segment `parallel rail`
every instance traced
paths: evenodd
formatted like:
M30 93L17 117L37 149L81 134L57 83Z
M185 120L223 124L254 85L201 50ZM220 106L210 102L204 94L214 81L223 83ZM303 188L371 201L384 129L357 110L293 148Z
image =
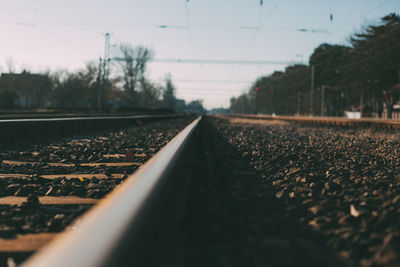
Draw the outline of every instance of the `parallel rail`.
M130 265L145 266L149 260L148 251L153 249L155 235L165 222L163 217L171 199L177 194L178 190L174 191L185 179L177 175L177 169L182 168L182 163L189 150L189 146L193 143L201 118L198 118L172 140L150 160L132 175L120 187L105 198L100 203L87 213L69 230L60 235L56 239L21 265L27 267L42 266L119 266Z
M378 119L367 118L357 119L352 119L333 117L312 117L290 116L282 116L260 115L237 115L227 115L229 116L243 118L252 119L273 120L277 120L297 122L313 124L318 125L327 125L349 127L363 127L396 129L400 128L400 120Z
M150 115L128 116L111 116L89 117L78 117L56 118L26 119L14 119L0 120L0 138L1 142L5 142L22 138L26 139L29 138L33 139L34 138L52 136L60 134L65 135L63 134L80 133L87 129L100 129L130 125L144 121L164 119L180 117L185 116L181 114L168 114L166 115Z

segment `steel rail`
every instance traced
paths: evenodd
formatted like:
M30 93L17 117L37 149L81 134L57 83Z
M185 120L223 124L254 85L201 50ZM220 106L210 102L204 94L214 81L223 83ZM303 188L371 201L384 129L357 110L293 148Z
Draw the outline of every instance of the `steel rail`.
M48 118L24 119L12 119L0 120L0 142L7 142L13 140L17 140L20 138L33 138L51 136L62 134L75 133L80 133L85 129L94 129L116 127L129 125L141 121L173 118L186 116L182 114L167 114L163 115L148 115L126 116L111 116L89 117Z
M88 121L111 120L132 120L158 118L167 118L179 116L183 115L171 114L166 114L164 115L151 115L119 116L107 116L85 117L71 117L49 118L33 118L25 119L27 118L21 119L4 119L0 120L0 126L15 123L43 123L47 122L49 123L53 122L82 121Z
M131 257L129 265L140 262L137 258L141 257L140 252L141 244L131 244L143 240L140 235L155 230L159 221L154 222L155 216L154 208L167 201L165 192L173 184L175 169L180 163L188 146L193 140L201 118L197 118L173 139L152 158L132 175L116 190L111 193L89 212L85 214L68 230L61 234L52 242L21 265L25 267L43 267L48 266L73 267L121 266L121 261L117 258L121 255L120 250L127 249Z
M380 119L369 118L353 119L344 118L336 117L313 117L291 116L282 116L260 115L239 115L223 115L230 117L235 117L251 119L274 120L278 120L287 121L307 123L314 124L321 124L338 126L342 126L346 127L351 126L374 127L380 127L384 128L395 129L400 128L400 120Z

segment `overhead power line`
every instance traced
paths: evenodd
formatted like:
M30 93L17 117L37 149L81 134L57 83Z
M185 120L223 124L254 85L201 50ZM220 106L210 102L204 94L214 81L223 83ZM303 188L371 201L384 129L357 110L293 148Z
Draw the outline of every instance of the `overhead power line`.
M186 59L170 58L166 58L164 59L152 59L152 62L167 63L172 63L195 64L216 64L239 65L280 65L299 64L303 64L303 62L295 61L289 61L267 60L225 60L203 59ZM111 60L118 61L124 61L127 59L119 57L115 57Z
M267 60L225 60L203 59L183 59L171 58L168 58L164 59L153 59L152 62L168 63L172 63L195 64L216 64L239 65L280 65L299 64L303 64L302 62L292 61ZM122 60L119 58L113 58L116 60Z
M368 10L365 12L364 12L359 16L355 18L354 18L349 22L343 25L338 28L337 28L335 32L338 32L345 28L350 26L354 24L354 23L358 21L362 18L366 16L368 14L385 5L393 1L394 0L387 0L379 4L373 8Z
M196 87L198 88L190 87L180 87L176 90L178 91L185 92L201 92L205 93L210 92L232 92L244 91L248 91L248 88L221 88L217 87L209 88L204 88Z
M30 26L38 26L65 27L75 27L79 28L88 27L98 27L102 28L106 27L125 28L147 28L173 30L180 30L189 31L198 29L203 30L246 30L258 32L261 31L277 31L279 32L284 31L305 33L322 34L327 34L332 33L327 29L301 28L264 28L260 26L236 25L188 25L190 24L182 25L168 25L164 24L158 25L141 25L123 24L95 23L77 23L73 22L69 23L43 22L45 23L34 22L36 23L30 23L29 27ZM21 24L18 22L11 23L9 22L0 22L0 24L5 25L16 25Z
M173 80L177 82L188 83L225 83L223 84L232 83L234 84L239 83L246 84L254 82L255 81L245 80L202 80L184 79L175 79Z
M42 32L46 35L62 41L71 47L85 55L87 55L88 51L80 46L78 46L66 39L56 31L53 32L48 29L46 29L42 27L37 27L40 25L36 23L34 23L34 24L27 21L23 18L17 15L16 15L8 10L4 9L0 9L0 11L1 11L19 20L15 23L6 23L12 25L17 25L26 27L31 27L38 31ZM53 27L49 25L48 27L53 29Z

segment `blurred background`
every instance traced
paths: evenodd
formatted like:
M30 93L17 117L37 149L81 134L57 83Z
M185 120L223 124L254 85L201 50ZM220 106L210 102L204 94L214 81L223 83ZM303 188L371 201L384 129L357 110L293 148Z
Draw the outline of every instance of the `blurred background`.
M95 0L20 0L10 1L0 0L0 31L2 35L0 46L0 109L5 113L17 110L72 109L91 111L131 110L144 108L194 112L247 113L329 116L400 118L400 2L396 0L355 0L351 1L313 0L222 0L218 1L204 0L119 0L113 1Z

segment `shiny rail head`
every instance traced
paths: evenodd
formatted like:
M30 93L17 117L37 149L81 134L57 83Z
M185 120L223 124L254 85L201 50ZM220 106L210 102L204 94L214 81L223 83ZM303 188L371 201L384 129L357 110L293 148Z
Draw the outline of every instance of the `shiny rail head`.
M13 124L18 123L48 123L55 122L78 121L90 121L113 120L132 120L147 119L168 118L172 118L176 117L185 116L184 114L162 114L158 115L150 115L118 116L106 116L84 117L71 117L49 118L43 118L21 119L0 119L0 125L4 124L5 125L13 123Z
M61 266L87 267L104 266L113 256L114 251L119 242L128 231L140 231L140 229L128 230L131 226L135 227L135 221L141 221L139 225L143 225L142 217L144 207L149 207L149 201L164 201L152 197L153 192L159 185L168 186L168 175L172 174L172 169L182 158L184 150L197 129L201 118L197 118L174 138L151 159L133 174L116 190L110 194L95 207L82 217L67 231L60 234L55 240L35 254L20 266L28 267Z

